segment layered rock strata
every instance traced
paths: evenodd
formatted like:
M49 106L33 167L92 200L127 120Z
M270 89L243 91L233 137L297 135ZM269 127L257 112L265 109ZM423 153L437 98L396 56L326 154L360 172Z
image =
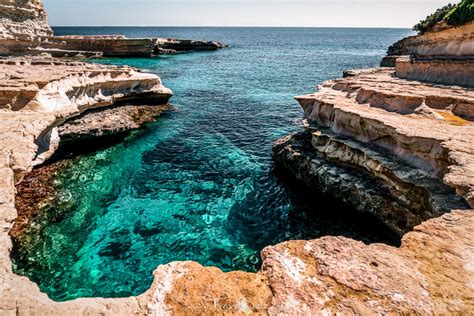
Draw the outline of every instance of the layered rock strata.
M474 116L474 92L456 87L441 87L395 78L391 69L361 71L354 76L322 83L317 94L296 97L304 109L307 122L306 132L278 142L274 149L276 158L301 178L325 191L333 192L350 201L360 210L373 212L394 230L404 233L423 221L451 210L474 205L474 177L468 175L474 174ZM456 191L463 200L455 196Z
M389 56L415 55L426 56L472 56L474 52L474 22L462 26L452 27L447 26L435 29L426 33L405 38L395 43L389 47L387 54Z
M345 312L350 314L393 313L437 314L465 313L472 310L474 301L472 291L474 250L470 245L473 239L474 175L474 91L454 86L439 86L397 78L393 69L382 68L368 70L344 72L344 78L326 82L319 86L317 93L296 97L305 112L305 131L288 136L274 143L274 157L278 162L315 190L329 193L355 206L359 211L372 213L393 230L403 236L402 246L398 249L382 245L367 246L344 238L324 238L318 241L298 242L293 241L265 249L262 255L264 266L275 294L272 303L286 307L285 312L303 308L307 312ZM288 261L293 262L292 267L299 266L298 273L288 273ZM273 262L267 269L267 261ZM271 273L278 275L273 280ZM271 307L270 313L277 311Z
M408 37L401 40L392 45L388 50L387 55L382 61L381 66L396 67L396 75L401 78L452 85L460 85L474 88L474 22L462 26L454 27L448 26L442 23L432 30L423 34Z
M158 55L165 54L173 54L181 52L192 51L209 51L216 50L229 47L228 45L214 41L185 40L174 39L170 38L159 38L155 39L154 46L154 54Z
M0 0L0 55L29 55L47 53L55 57L151 57L155 55L172 54L177 52L188 51L217 50L228 46L214 41L200 41L159 38L129 38L119 35L77 36L54 36L52 31L48 24L46 13L42 4L41 0Z
M114 68L77 63L37 60L26 68L23 60L4 60L3 71L9 73L2 79L1 90L7 92L10 102L2 101L0 140L2 145L0 195L1 222L0 255L0 310L2 314L82 315L87 314L128 315L217 314L223 315L266 314L388 314L393 313L438 314L465 313L473 310L474 250L471 245L474 237L474 213L470 210L456 210L424 222L405 235L400 248L377 244L368 246L346 238L330 237L309 241L291 241L266 248L262 253L263 267L257 274L238 272L226 273L191 262L177 262L158 267L154 273L155 279L150 289L141 296L117 299L91 298L58 303L47 298L33 282L13 274L9 254L12 246L9 232L16 217L14 184L20 182L43 151L38 143L44 143L42 136L69 117L87 109L108 105L115 100L142 96L149 101L155 96L160 104L169 96L169 91L161 86L158 78L126 67ZM341 191L353 183L352 197L366 188L355 180L362 175L369 180L378 181L379 186L373 188L373 196L385 192L394 195L398 191L407 197L392 200L403 210L415 211L404 226L394 221L392 226L404 229L430 216L436 216L458 205L468 207L449 188L441 184L440 177L468 200L472 187L472 122L456 116L448 109L441 110L422 105L410 114L399 114L406 109L395 96L385 96L399 112L386 112L376 100L394 87L374 93L367 93L392 81L391 72L385 71L347 72L347 78L327 83L321 88L325 93L301 98L308 116L327 122L342 122L315 131L313 125L308 125L307 143L283 146L278 152L291 152L290 157L306 157L307 152L312 152L308 166L323 158L327 162L316 170L330 179L338 179ZM440 104L438 97L454 97L471 105L470 93L458 88L450 88L434 99L429 98L432 94L421 88L436 88L421 84L411 87L426 105ZM64 129L76 133L74 121L88 120L93 112L68 121L69 127ZM373 97L372 104L354 101L358 93ZM399 158L390 150L397 141L397 153L405 153L407 159ZM420 213L425 206L431 206L432 215ZM338 106L333 103L346 99L348 103ZM366 146L368 138L377 145ZM23 89L28 90L24 97L18 92ZM433 133L428 138L425 134L429 128ZM363 125L365 133L357 135ZM307 172L306 168L298 168L298 172ZM426 166L418 171L413 166ZM402 90L411 89L408 83ZM29 98L29 102L17 100ZM443 196L454 200L443 200Z
M11 53L23 51L31 47L35 47L39 45L43 36L52 36L52 31L48 24L45 10L40 0L26 0L22 1L16 0L0 0L0 55L11 54Z
M422 58L406 57L398 57L396 63L396 75L401 78L419 80L443 84L458 85L470 87L474 87L474 48L473 50L473 56L461 58L452 57L426 57Z

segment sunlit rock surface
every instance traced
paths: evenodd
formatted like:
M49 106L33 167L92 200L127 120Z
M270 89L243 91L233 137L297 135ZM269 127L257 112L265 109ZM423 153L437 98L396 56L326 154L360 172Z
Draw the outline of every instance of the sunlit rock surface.
M297 98L305 109L307 132L280 140L275 147L275 157L299 178L321 190L338 194L356 205L359 210L371 212L400 234L405 234L400 248L377 244L368 246L346 238L330 237L309 241L291 241L267 248L262 252L263 266L257 274L238 272L226 273L191 262L173 263L157 267L153 286L141 296L119 299L82 299L61 303L53 302L32 282L13 273L10 257L11 243L9 232L16 217L14 187L34 165L42 162L54 153L62 133L80 134L87 130L80 122L89 124L89 134L123 128L112 124L116 121L125 126L136 122L127 118L99 123L92 110L131 100L165 104L171 95L156 76L139 72L127 67L109 67L47 59L2 59L0 70L0 314L96 315L247 314L295 315L328 314L467 314L474 310L474 247L474 217L470 207L474 206L473 91L457 87L437 86L394 78L391 70L346 72L347 78L323 83L318 93ZM50 35L40 1L2 1L2 40L4 53L37 47L37 38ZM166 46L154 53L180 51ZM61 48L39 48L38 52L47 49L61 55ZM7 14L14 11L13 19ZM19 22L12 20L24 16Z
M441 22L432 30L423 34L408 37L401 40L392 45L388 50L387 55L382 61L381 66L396 67L396 73L398 77L408 79L418 80L426 82L474 87L474 22L460 26L449 26Z
M397 78L392 68L345 72L345 78L329 81L319 85L317 93L296 97L305 112L305 131L281 139L273 145L275 159L300 179L316 190L327 192L355 206L359 211L372 213L393 230L404 236L400 249L382 245L367 245L347 239L329 237L314 241L289 242L263 250L264 269L274 292L271 313L291 313L294 309L308 313L339 312L352 314L389 313L449 314L467 312L473 310L474 298L472 291L474 251L470 244L473 240L474 172L474 91L454 86L441 86Z
M48 24L46 13L40 0L0 0L0 55L14 54L39 45L41 41L41 37L52 35L52 31Z
M388 55L390 56L411 55L412 54L424 56L472 56L474 49L474 22L461 26L454 27L448 26L440 27L421 35L410 36L399 41L390 46L388 50Z
M216 50L227 46L218 42L210 41L186 40L162 38L142 38L132 39L119 35L75 36L53 36L53 32L48 23L46 14L41 0L0 0L0 55L36 55L47 53L55 57L150 57L154 55L172 54L187 51L199 51Z
M109 306L106 300L88 300L67 304L54 304L45 295L40 293L38 287L27 279L13 274L9 255L12 245L8 234L17 215L14 205L15 186L34 165L42 162L54 152L59 142L57 127L69 118L91 109L96 109L112 105L118 102L143 102L149 106L166 104L173 93L161 84L160 78L151 74L141 73L129 67L109 67L78 62L71 62L45 58L12 58L0 60L0 174L0 220L1 224L0 247L0 281L0 313L66 314L71 313L78 314L91 313L95 314L102 310L112 313L132 314L139 309L137 299L123 300L114 300L114 306Z

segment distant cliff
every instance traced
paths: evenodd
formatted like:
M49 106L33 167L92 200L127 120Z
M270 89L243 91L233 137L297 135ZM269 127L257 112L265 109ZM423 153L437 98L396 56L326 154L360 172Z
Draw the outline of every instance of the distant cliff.
M388 56L407 55L413 54L427 56L445 56L449 55L462 57L463 56L474 56L474 22L458 27L445 27L419 35L407 37L397 42L390 46L387 52Z
M474 22L472 22L461 26L451 27L444 24L431 31L418 35L405 38L393 44L388 50L387 55L382 61L381 66L390 67L396 67L396 75L405 79L413 79L427 82L474 87Z
M0 55L6 56L11 55L31 55L47 53L55 57L98 57L102 56L111 57L150 57L154 55L172 54L185 51L201 51L216 50L227 46L221 43L210 41L182 40L158 38L134 38L130 39L123 36L53 36L53 32L48 23L47 16L41 0L0 0Z

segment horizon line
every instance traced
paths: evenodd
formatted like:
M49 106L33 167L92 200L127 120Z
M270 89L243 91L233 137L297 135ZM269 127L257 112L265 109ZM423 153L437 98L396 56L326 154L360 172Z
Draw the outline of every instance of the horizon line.
M139 28L154 27L158 27L169 28L173 27L180 28L334 28L345 29L349 28L368 29L403 29L412 30L412 27L403 27L381 26L247 26L237 25L233 26L225 25L227 26L213 25L208 25L204 26L200 25L146 25L53 25L50 27L135 27Z

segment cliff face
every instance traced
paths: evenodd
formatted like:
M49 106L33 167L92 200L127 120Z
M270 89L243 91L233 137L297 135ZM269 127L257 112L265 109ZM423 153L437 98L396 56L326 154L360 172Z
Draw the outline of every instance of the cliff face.
M473 78L473 24L459 28L452 28L407 39L390 49L392 54L416 54L410 58L396 58L396 69L384 68L345 72L344 78L325 82L318 87L318 92L296 98L304 110L305 130L281 139L274 144L274 159L314 190L326 192L355 206L359 211L371 213L396 232L403 236L402 247L396 248L380 245L366 245L342 238L325 238L316 241L300 242L292 241L266 249L263 253L264 269L274 292L273 303L289 312L302 306L305 312L337 312L353 314L388 314L392 313L437 314L469 313L474 307L472 284L474 280L472 239L474 191L474 90L445 84L450 83L470 85ZM276 312L273 306L268 311ZM437 82L446 85L432 85Z
M421 80L427 82L474 87L474 22L470 22L472 23L457 27L452 27L446 26L437 28L421 35L411 36L401 40L391 46L381 64L383 66L396 67L396 73L398 77L408 79Z
M112 306L105 300L78 301L71 304L58 304L53 302L40 292L37 286L26 278L15 275L12 271L12 265L9 255L12 245L9 233L17 216L15 205L15 185L37 164L41 163L53 154L58 145L61 134L80 136L84 131L90 135L100 132L111 133L137 127L150 119L143 111L151 112L154 117L164 110L172 92L162 85L160 78L155 75L139 72L129 67L113 67L52 59L27 57L29 58L13 58L0 60L0 248L0 315L14 311L29 314L72 314L97 313L101 310L107 310L111 313L132 314L140 309L136 299L116 300ZM97 113L112 105L124 105L114 111ZM73 129L74 121L82 126L80 131ZM70 118L67 125L63 123ZM135 107L135 103L141 104Z
M29 48L39 45L41 41L41 37L52 35L52 31L48 24L46 13L40 0L0 0L0 54L4 55L17 53Z
M364 212L371 212L396 231L402 235L424 221L454 209L467 208L469 203L474 207L474 182L465 174L474 174L472 163L474 152L472 136L474 132L472 112L474 108L474 94L470 91L455 87L433 87L427 84L393 78L392 70L369 70L347 78L326 82L321 85L318 93L297 97L305 112L307 127L305 133L281 140L275 146L274 151L277 159L301 179L322 191L332 193ZM463 196L465 201L456 196L455 191Z
M458 27L448 27L428 32L421 35L411 36L403 39L395 43L389 47L387 54L389 56L409 55L413 54L425 56L472 56L474 52L474 22Z

